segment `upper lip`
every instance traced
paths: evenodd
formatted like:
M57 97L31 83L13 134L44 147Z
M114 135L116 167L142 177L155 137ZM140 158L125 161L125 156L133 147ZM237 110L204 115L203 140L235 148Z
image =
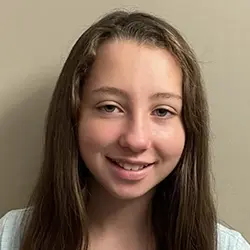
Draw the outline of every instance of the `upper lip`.
M147 161L135 160L126 158L125 160L125 158L113 157L107 157L114 161L121 162L121 163L125 163L135 165L147 165L152 164L156 161Z

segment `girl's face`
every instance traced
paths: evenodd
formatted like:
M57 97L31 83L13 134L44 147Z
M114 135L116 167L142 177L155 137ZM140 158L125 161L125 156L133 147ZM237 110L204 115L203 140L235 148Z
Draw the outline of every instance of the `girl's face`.
M79 144L81 156L97 183L112 195L120 199L131 199L140 197L154 189L156 185L169 175L178 163L184 147L185 139L185 133L181 119L182 101L182 74L179 65L168 51L161 49L144 45L140 45L132 41L111 41L102 45L97 52L97 57L89 77L84 85L79 128Z

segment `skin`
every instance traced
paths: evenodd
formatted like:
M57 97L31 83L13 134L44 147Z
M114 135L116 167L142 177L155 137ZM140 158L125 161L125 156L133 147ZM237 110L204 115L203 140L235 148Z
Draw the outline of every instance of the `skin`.
M181 120L182 102L182 75L180 67L172 55L166 50L139 44L133 41L108 41L97 50L97 57L83 90L81 113L79 127L79 146L81 155L83 159L93 176L91 183L91 195L89 207L90 224L90 249L146 249L150 230L148 225L149 205L156 186L171 173L180 159L185 143L185 134ZM106 157L114 159L121 159L126 162L135 162L140 161L154 164L147 169L145 176L137 180L122 178L114 171L114 167Z

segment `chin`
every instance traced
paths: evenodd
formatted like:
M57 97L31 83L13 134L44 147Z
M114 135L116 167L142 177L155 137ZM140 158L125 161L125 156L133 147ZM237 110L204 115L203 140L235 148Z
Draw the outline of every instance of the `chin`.
M130 200L139 199L145 197L145 198L150 196L151 198L154 192L154 188L152 189L142 190L138 190L138 187L133 188L135 189L131 188L124 188L112 190L107 190L110 194L111 195L115 198L121 200Z

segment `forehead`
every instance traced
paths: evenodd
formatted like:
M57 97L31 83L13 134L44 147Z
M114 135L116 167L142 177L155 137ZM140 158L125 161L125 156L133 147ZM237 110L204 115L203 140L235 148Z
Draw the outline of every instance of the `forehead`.
M96 88L102 85L121 88L130 91L135 91L139 92L146 91L170 91L180 95L182 91L182 74L180 66L172 54L167 50L147 45L141 45L134 41L122 41L116 40L107 42L100 46L97 52L96 59L91 70L89 79L87 85L90 85L86 88Z

